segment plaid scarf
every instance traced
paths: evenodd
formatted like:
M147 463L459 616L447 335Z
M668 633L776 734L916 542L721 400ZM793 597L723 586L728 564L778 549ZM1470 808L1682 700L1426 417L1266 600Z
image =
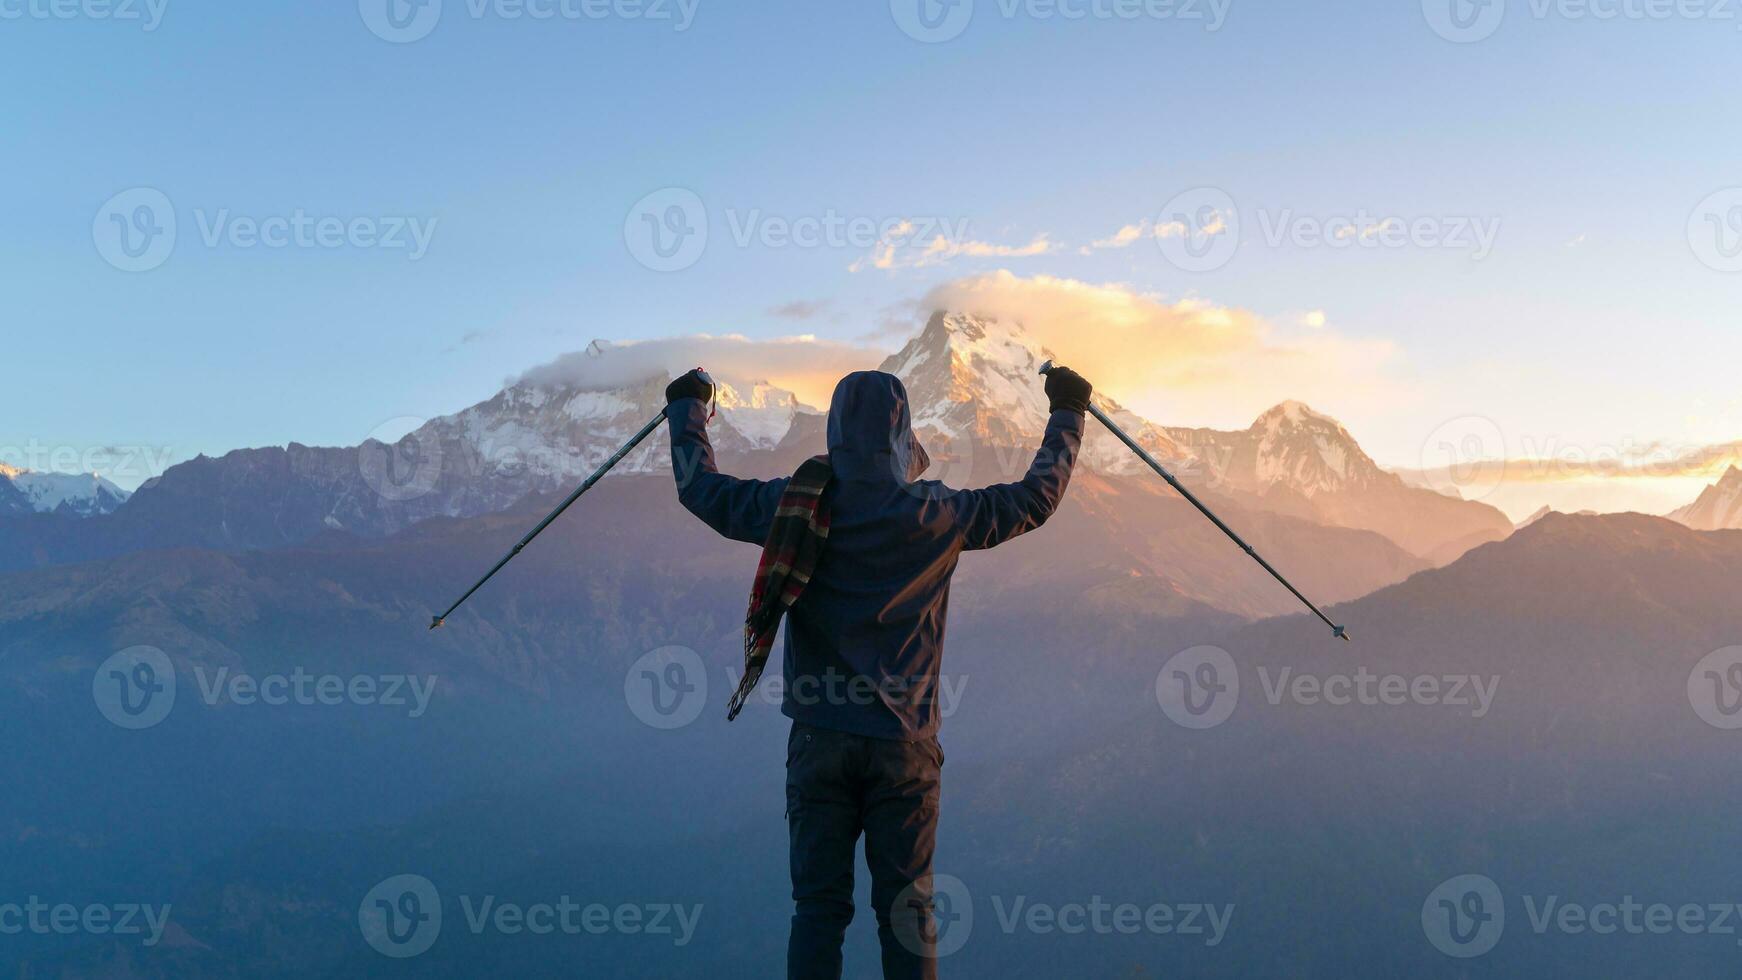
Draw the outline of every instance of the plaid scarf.
M728 722L737 716L762 675L783 616L803 592L826 543L831 519L823 499L833 475L827 455L814 457L801 464L782 493L760 561L751 593L745 624L745 672L728 705Z

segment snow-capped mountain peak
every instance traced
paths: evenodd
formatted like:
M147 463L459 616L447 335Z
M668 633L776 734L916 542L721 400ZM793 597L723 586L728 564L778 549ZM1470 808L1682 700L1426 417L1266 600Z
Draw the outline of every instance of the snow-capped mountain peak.
M1380 471L1340 422L1297 401L1285 401L1262 414L1249 430L1256 438L1253 478L1264 484L1284 482L1310 496L1320 492L1337 490L1353 482L1364 482Z
M80 517L111 513L129 497L128 492L98 474L45 473L0 464L0 513L57 513Z
M1697 530L1742 529L1742 470L1731 464L1717 482L1708 486L1695 501L1671 513L1671 518Z
M1004 448L1037 447L1050 413L1039 366L1055 356L1032 339L1019 323L959 312L937 311L915 338L882 364L881 370L901 376L910 396L915 429L934 454L961 455L974 443ZM1082 446L1082 463L1092 470L1131 474L1146 467L1099 424L1091 424ZM1182 453L1164 429L1128 411L1111 399L1097 394L1096 403L1139 442L1164 461L1179 461ZM1028 459L1020 454L999 454L1001 464L1026 466Z
M773 385L766 380L751 382L741 389L724 380L719 380L716 392L716 411L721 418L754 447L760 449L770 449L777 445L790 429L797 413L816 411L802 404L793 392Z
M1038 367L1049 356L1028 338L1016 324L966 314L941 311L933 314L924 329L898 352L883 362L880 369L901 377L913 401L911 408L916 430L949 439L968 437L1005 444L1035 439L1043 429L1049 412Z

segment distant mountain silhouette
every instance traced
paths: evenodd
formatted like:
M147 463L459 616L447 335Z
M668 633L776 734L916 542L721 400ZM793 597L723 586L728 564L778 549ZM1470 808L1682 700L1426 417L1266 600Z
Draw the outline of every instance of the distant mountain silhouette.
M1708 486L1696 500L1669 514L1671 518L1698 530L1733 529L1742 528L1742 470L1732 465L1727 469L1718 482Z

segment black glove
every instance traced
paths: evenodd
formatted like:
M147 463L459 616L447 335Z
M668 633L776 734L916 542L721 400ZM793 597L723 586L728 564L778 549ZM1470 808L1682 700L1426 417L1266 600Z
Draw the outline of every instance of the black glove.
M1092 385L1080 375L1068 368L1055 366L1046 376L1044 389L1050 401L1050 411L1064 410L1083 414L1087 412L1092 391Z
M696 368L673 380L666 388L665 395L668 406L677 400L691 398L710 403L713 396L714 387L710 377L701 368Z

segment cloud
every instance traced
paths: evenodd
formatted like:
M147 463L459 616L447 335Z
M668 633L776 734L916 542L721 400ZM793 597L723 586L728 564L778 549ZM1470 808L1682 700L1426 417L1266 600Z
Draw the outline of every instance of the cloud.
M868 255L849 265L849 272L858 272L868 268L883 270L932 267L942 265L959 258L1024 258L1052 254L1061 249L1044 231L1025 244L1011 245L966 238L955 238L941 234L933 236L925 245L893 241L882 242Z
M1194 228L1189 227L1182 221L1175 221L1156 226L1154 233L1158 239L1165 239L1190 236L1208 238L1228 231L1226 217L1221 211L1215 211L1210 218L1198 227Z
M758 340L740 335L693 335L615 343L597 340L584 351L568 353L523 373L515 381L547 385L571 385L586 390L610 389L640 382L652 377L673 377L696 366L703 366L719 379L737 386L764 380L795 392L802 401L814 406L827 404L836 382L849 371L876 368L885 354L875 348L803 335Z
M932 289L920 304L926 309L952 309L1018 321L1051 353L1089 377L1100 389L1148 417L1243 427L1268 407L1287 399L1303 399L1334 413L1364 409L1392 400L1404 390L1390 369L1397 353L1388 341L1348 338L1326 329L1282 329L1251 312L1194 299L1170 300L1120 284L1098 284L1043 275L1024 278L1004 271L958 279Z
M803 320L814 319L827 311L831 304L828 300L809 301L805 300L797 300L773 307L768 310L769 315L779 318Z
M471 345L479 342L492 334L491 330L472 329L464 332L458 340L444 349L444 353L454 352L462 347Z
M1345 240L1357 237L1361 240L1367 240L1384 233L1402 227L1402 222L1395 218L1387 218L1382 221L1361 225L1351 224L1339 224L1334 233L1334 237L1339 240Z
M1730 467L1742 464L1742 440L1708 445L1682 445L1660 442L1638 445L1591 446L1550 444L1522 446L1528 452L1501 459L1487 459L1459 465L1465 469L1480 465L1487 475L1500 474L1509 483L1549 483L1596 480L1717 479ZM1450 479L1455 468L1451 466L1412 471L1423 479Z
M1079 248L1079 254L1086 255L1099 250L1125 248L1148 236L1153 235L1151 223L1146 219L1138 223L1125 225L1112 235L1106 238L1099 239Z

